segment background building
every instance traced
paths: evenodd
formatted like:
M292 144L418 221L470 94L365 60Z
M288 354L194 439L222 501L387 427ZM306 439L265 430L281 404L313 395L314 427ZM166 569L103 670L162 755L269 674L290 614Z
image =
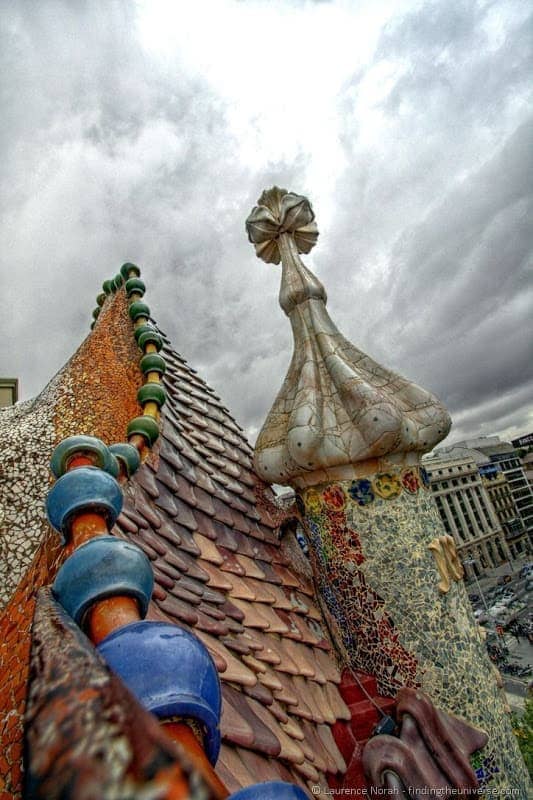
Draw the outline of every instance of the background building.
M431 489L446 531L454 537L460 559L467 562L467 573L471 575L473 571L478 575L486 569L493 568L510 558L510 552L502 525L493 505L473 454L465 454L463 448L458 455L453 447L440 450L423 460L430 482Z
M533 529L533 490L527 478L518 453L511 443L502 441L498 436L487 437L483 436L475 439L460 442L452 446L436 450L431 460L465 459L474 463L481 479L485 494L504 534L504 539L511 557L518 557L530 551ZM488 562L488 567L494 566Z

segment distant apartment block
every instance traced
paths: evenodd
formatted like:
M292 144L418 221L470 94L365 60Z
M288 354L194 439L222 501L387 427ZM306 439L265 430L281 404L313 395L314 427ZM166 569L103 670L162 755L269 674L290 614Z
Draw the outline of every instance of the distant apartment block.
M489 493L474 457L464 451L456 453L454 448L443 448L423 459L423 464L428 474L433 495L446 531L454 537L460 559L465 562L468 575L480 575L486 570L509 560L511 553L502 524L489 497Z

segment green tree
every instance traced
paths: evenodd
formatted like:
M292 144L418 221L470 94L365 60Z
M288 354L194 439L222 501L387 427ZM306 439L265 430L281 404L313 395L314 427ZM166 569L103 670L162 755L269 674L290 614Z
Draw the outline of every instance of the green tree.
M520 750L530 774L533 779L533 691L530 690L526 699L524 713L520 715L514 712L511 716L511 720L514 734L517 738Z

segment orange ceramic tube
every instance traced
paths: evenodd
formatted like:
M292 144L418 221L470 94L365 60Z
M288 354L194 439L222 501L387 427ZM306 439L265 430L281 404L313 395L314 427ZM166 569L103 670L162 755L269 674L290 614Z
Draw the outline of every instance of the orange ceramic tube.
M229 792L215 772L212 766L208 760L200 743L190 727L185 722L163 722L162 726L166 734L180 745L186 753L193 765L200 773L218 800L223 800L229 796Z
M108 535L108 529L105 519L102 515L97 513L87 512L78 515L71 524L71 537L69 545L69 552L75 549L85 542L97 536L104 535Z
M141 619L138 607L137 602L134 598L126 596L117 596L102 600L94 605L89 611L87 629L92 642L97 645L112 632L117 629Z

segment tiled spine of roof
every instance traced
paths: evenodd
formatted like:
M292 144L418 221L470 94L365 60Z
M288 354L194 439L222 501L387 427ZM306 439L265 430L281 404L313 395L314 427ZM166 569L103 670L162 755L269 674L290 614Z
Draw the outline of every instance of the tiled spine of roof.
M299 254L310 252L318 236L311 204L304 198L276 187L264 192L246 221L247 232L258 256L268 263L282 263L280 304L291 323L295 346L287 375L257 440L254 458L256 470L264 480L293 486L310 546L310 557L318 588L342 638L339 649L347 655L349 666L376 676L380 693L393 695L402 687L422 687L437 706L462 716L489 734L488 744L480 753L478 776L483 786L487 780L494 791L519 786L526 797L527 776L494 674L469 606L453 541L447 537L428 487L420 457L447 434L451 422L445 408L435 396L375 362L345 339L328 316L324 286L301 261Z
M150 310L142 300L145 288L136 266L126 263L117 277L105 282L93 320L95 325L106 294L125 286L137 343L144 353L139 365L147 380L136 395L144 413L127 425L128 442L107 447L95 437L73 436L61 442L52 456L51 469L58 480L48 495L47 510L50 523L61 535L70 554L57 575L52 592L79 626L85 628L102 656L148 709L160 717L166 734L180 744L210 790L212 798L227 798L228 791L211 767L217 760L220 743L220 683L216 670L231 671L231 658L215 643L213 659L199 637L172 623L141 619L146 616L156 574L160 583L174 584L173 577L181 577L168 558L152 568L148 556L133 543L108 535L122 511L123 497L117 478L130 479L159 435L160 410L167 396L160 380L165 371L165 361L159 354L163 338L149 323ZM193 572L201 578L202 569L188 566L189 576L181 578L176 594L194 610L197 627L212 630L226 615L202 600L224 605L225 596L196 582ZM149 470L141 472L138 482L172 517L178 513L176 503ZM304 796L299 787L280 782L261 784L260 792L288 800L298 800ZM202 488L188 499L208 514L220 514ZM189 793L179 769L168 790L176 800ZM149 557L162 555L167 551L158 538L147 533ZM164 525L158 513L147 504L141 507L156 529ZM138 530L135 516L130 510L123 523L133 531ZM229 481L229 489L241 495L240 486ZM227 531L225 543L233 549L234 541ZM200 551L191 538L189 544L196 556ZM190 536L182 530L179 541ZM229 458L240 460L237 450ZM185 505L179 517L183 523ZM231 515L230 524L239 521ZM266 728L265 735L275 739ZM250 673L253 684L258 679Z
M104 657L144 704L162 719L168 734L179 742L192 759L216 798L224 798L229 794L207 760L216 761L220 745L219 723L221 707L220 684L216 668L207 649L194 635L169 623L142 621L147 612L153 586L153 573L149 560L137 546L109 535L122 508L123 498L117 477L128 478L137 470L143 455L159 436L159 411L166 397L159 378L165 371L165 361L157 354L162 344L160 335L148 323L150 310L141 300L144 290L139 268L127 263L115 279L104 284L105 293L124 284L130 301L129 314L135 325L137 342L144 351L140 364L147 381L139 390L138 397L144 416L133 419L128 426L128 443L108 447L96 437L74 436L61 442L52 455L51 468L57 480L47 497L47 512L50 523L61 535L70 555L57 574L53 587L54 595L80 627L84 627ZM180 773L172 790L177 797L188 793Z

